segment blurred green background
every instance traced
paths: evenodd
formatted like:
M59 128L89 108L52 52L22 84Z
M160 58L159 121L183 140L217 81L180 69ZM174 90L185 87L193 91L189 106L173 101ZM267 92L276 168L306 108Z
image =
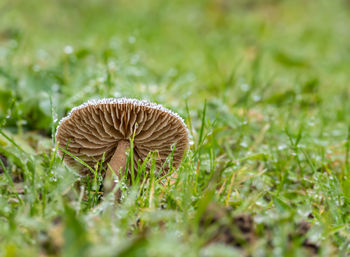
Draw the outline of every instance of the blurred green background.
M60 115L69 108L90 98L121 96L144 98L158 101L164 104L183 108L185 99L193 106L203 103L203 99L219 99L229 106L274 104L310 108L317 105L329 122L335 118L347 119L349 90L350 45L349 22L349 1L301 1L253 0L161 1L33 1L3 0L0 4L0 78L2 119L10 107L12 99L16 99L14 105L22 105L17 115L26 120L28 128L45 130L50 114L47 94L51 95ZM14 120L8 122L13 125Z

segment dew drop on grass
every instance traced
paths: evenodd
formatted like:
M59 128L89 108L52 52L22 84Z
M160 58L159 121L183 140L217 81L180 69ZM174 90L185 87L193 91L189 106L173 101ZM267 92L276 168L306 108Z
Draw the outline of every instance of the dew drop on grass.
M261 199L256 201L256 205L260 206L261 207L266 206L266 204L264 200Z
M175 232L175 236L178 238L182 238L183 234L183 232L179 230L176 230Z
M170 146L170 150L173 151L176 145L175 143Z
M278 150L280 150L280 151L285 149L288 147L284 144L282 144L278 146Z
M48 55L46 51L42 49L40 49L38 50L36 56L37 54L37 58L42 60L46 59Z
M9 213L10 212L10 208L7 206L5 206L3 210L5 213Z
M281 247L277 247L272 251L274 252L276 256L282 256L283 254L283 249Z
M170 68L168 72L169 77L176 77L174 76L178 75L178 70L175 68Z
M64 47L64 53L68 55L72 54L74 50L72 46L68 45Z
M308 124L311 128L312 127L315 125L315 122L313 121L309 121Z
M308 217L309 214L310 216L311 211L309 209L303 208L298 208L297 211L297 213L303 217Z
M246 148L248 147L248 144L246 142L242 141L240 144L241 147Z
M97 82L102 83L103 83L107 80L106 79L105 77L99 77L98 79L97 77Z
M252 98L254 102L259 102L261 100L261 96L257 95L253 95Z
M333 130L332 133L333 136L341 136L342 135L342 131L340 130Z
M264 217L260 215L256 215L254 218L255 223L260 224L264 222L265 220L265 218Z
M157 93L158 89L157 85L153 84L154 85L150 85L148 88L150 92L154 94Z
M57 83L54 83L52 86L52 91L54 92L58 92L60 87Z
M40 66L36 64L33 66L33 71L35 72L39 72L40 70Z
M116 65L115 61L111 60L109 60L107 64L109 69L110 67L112 69L116 67Z
M140 84L139 86L139 90L142 92L146 92L147 88L145 84Z
M196 196L191 196L191 200L194 202L198 200L198 197Z
M244 83L240 85L241 90L245 92L249 91L250 87L249 84L245 83Z
M130 44L134 44L136 42L136 38L134 36L130 36L128 40L128 41Z
M140 56L137 54L136 54L132 56L130 62L133 66L134 65L138 63L140 59Z
M121 186L119 186L123 189L128 189L128 186L124 183L126 182L121 182Z
M341 195L340 200L339 198L336 202L338 206L343 206L344 204L344 197L342 196Z
M121 93L117 91L116 90L113 94L113 96L117 98L121 97Z

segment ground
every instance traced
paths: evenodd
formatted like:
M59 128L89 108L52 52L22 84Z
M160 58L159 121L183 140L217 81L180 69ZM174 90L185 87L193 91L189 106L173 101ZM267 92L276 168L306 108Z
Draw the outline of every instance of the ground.
M119 1L99 0L76 1L72 0L46 1L2 0L0 6L0 256L257 256L346 256L350 251L350 114L350 2L346 0L236 0ZM54 136L58 122L73 107L91 99L105 97L131 97L159 103L182 115L189 130L191 143L179 169L164 177L158 177L156 171L130 185L122 184L123 197L120 204L115 205L109 196L102 198L100 174L90 180L64 165L58 156Z

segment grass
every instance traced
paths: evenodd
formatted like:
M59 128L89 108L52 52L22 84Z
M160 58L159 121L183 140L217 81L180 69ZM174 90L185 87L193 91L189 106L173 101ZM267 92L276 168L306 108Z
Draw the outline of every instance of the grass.
M0 256L347 256L350 252L350 115L350 58L348 25L350 21L350 6L347 0L302 0L172 1L71 1L37 1L5 0L0 3ZM58 155L53 136L58 122L71 108L93 98L121 96L145 99L159 103L179 113L188 126L192 143L174 179L170 176L158 177L154 171L144 178L137 178L129 188L124 180L120 185L123 195L121 204L114 206L109 196L101 202L100 185L102 180L97 167L91 167L96 175L92 178L82 177L75 171L65 167ZM73 185L79 181L84 190L80 191Z

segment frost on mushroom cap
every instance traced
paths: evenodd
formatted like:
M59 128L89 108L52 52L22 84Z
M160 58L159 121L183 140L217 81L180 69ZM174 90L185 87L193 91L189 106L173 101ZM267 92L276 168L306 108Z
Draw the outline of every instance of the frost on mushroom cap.
M128 140L132 138L135 131L134 146L134 162L137 168L137 161L144 161L149 152L157 152L158 154L156 165L159 170L167 157L171 154L173 145L177 144L173 156L173 165L176 169L180 163L188 144L188 134L186 126L183 120L180 116L158 104L153 103L143 100L120 98L107 98L109 99L92 100L72 109L68 116L61 120L57 129L56 136L56 141L62 149L67 147L67 151L86 162L90 167L94 168L95 164L101 160L104 153L105 153L104 167L112 156L118 144L118 140ZM82 173L86 173L87 169L81 166L70 155L65 155L65 163L70 166L75 166L79 167ZM60 157L63 155L63 151L59 150Z

